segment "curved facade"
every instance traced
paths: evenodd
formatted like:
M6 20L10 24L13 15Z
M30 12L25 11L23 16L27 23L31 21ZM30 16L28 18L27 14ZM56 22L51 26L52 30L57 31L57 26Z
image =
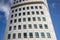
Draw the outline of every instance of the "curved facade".
M45 0L12 0L11 10L10 13L9 18L7 24L5 35L5 40L57 40L55 34L53 26L51 20L50 15L48 9L47 1Z

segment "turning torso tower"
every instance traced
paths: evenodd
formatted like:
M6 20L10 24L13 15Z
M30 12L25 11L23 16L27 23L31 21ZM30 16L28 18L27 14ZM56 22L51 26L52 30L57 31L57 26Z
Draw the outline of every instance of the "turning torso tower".
M7 24L5 35L5 39L3 40L57 40L54 30L51 19L50 14L48 9L47 0L12 0L12 3L9 17Z

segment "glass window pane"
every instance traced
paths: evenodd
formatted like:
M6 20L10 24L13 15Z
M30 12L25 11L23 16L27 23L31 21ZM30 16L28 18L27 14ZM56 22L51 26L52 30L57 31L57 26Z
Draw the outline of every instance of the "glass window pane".
M43 38L45 38L45 35L42 31L41 36Z
M35 33L36 38L39 38L39 34L40 33L36 32Z
M21 25L18 25L18 29L21 29Z
M18 38L21 38L21 33L18 33Z
M29 33L29 37L32 38L33 38L33 33Z
M11 34L8 34L8 39L12 38L11 37Z
M39 28L42 29L43 29L43 28L42 24L39 24Z
M50 33L47 33L47 38L51 38L51 37Z
M32 29L32 25L30 24L28 24L29 29Z
M24 38L27 38L27 33L24 33Z
M23 29L26 29L26 25L23 25Z
M47 18L43 17L43 21L46 21L46 19Z
M13 34L13 39L15 39L16 38L16 34L14 32Z
M41 21L41 19L42 18L38 17L38 21Z
M9 29L10 32L12 30L12 26L10 26Z
M37 29L37 24L34 24L34 29Z
M49 29L48 28L47 24L44 24L45 29Z

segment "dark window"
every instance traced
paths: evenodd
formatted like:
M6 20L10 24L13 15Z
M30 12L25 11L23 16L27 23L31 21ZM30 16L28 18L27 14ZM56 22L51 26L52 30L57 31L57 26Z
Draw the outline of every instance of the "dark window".
M30 15L30 12L27 12L27 15Z
M18 29L21 29L21 25L18 25Z
M44 13L45 12L41 11L41 14L44 15Z
M29 7L27 7L27 10L29 10Z
M18 22L17 21L17 19L14 19L14 23Z
M21 38L21 33L18 33L18 38Z
M16 34L14 32L13 34L13 39L15 39L16 38Z
M30 24L28 24L29 29L32 29L32 25Z
M39 28L42 29L43 29L42 24L39 24Z
M42 9L42 6L39 6L40 9Z
M21 13L19 13L19 16L21 16Z
M38 9L37 5L36 7L35 5L35 9Z
M37 24L34 24L34 28L37 29Z
M21 8L19 8L19 11L21 11Z
M21 22L21 18L20 19L19 17L18 22Z
M12 3L15 4L15 2Z
M13 20L10 20L10 24L12 24Z
M18 1L15 2L18 3Z
M32 18L28 17L28 21L31 21L31 19Z
M15 17L17 17L17 14L15 14Z
M24 38L27 38L27 33L24 33Z
M40 33L36 32L35 33L36 38L39 38L39 34Z
M26 18L23 18L23 22L27 21L26 20Z
M43 17L43 21L46 21L46 19L47 18Z
M33 38L33 33L29 33L29 37L32 38Z
M41 19L42 18L38 17L38 21L41 21Z
M33 6L31 6L31 9L33 9Z
M8 34L8 39L12 38L11 37L11 34Z
M11 15L11 18L13 18L13 15Z
M12 10L12 13L14 13L14 10Z
M13 0L15 1L17 0Z
M15 12L17 12L17 9L15 9Z
M21 2L21 0L18 1Z
M44 24L46 30L47 28L48 30L48 28L47 24Z
M25 7L23 7L23 10L25 10Z
M16 26L14 26L14 30L16 30Z
M37 10L36 13L37 14L39 15L39 12Z
M32 13L33 16L35 14L33 10Z
M33 17L33 21L36 21L36 19L37 18Z
M23 29L26 29L26 25L23 25Z
M45 35L42 31L41 36L43 38L45 38Z
M25 12L23 12L23 15L25 15Z
M12 30L12 26L10 26L9 29L10 32Z
M47 33L47 38L51 38L51 37L50 33Z

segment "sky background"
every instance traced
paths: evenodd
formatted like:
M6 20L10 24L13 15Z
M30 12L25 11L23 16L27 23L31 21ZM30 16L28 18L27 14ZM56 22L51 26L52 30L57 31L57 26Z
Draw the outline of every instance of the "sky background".
M60 0L47 0L48 2L49 9L51 17L54 27L55 32L57 37L57 40L60 40ZM6 23L8 19L9 12L11 4L11 0L0 0L0 40L3 40L4 36L5 29L6 27Z

